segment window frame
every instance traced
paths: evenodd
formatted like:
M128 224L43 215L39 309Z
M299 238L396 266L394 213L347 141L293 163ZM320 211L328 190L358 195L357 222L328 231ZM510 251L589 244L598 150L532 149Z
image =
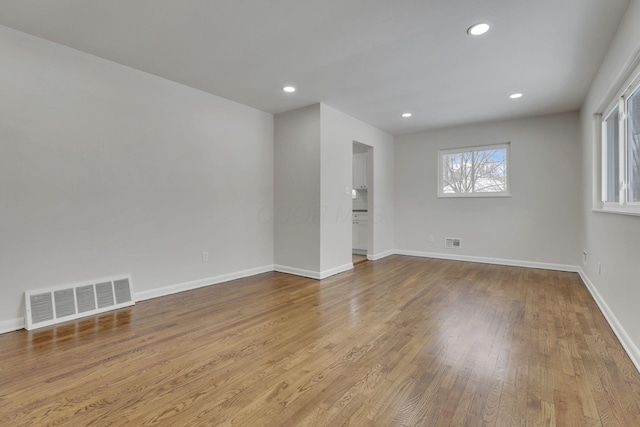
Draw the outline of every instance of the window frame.
M624 175L624 166L621 162L621 158L620 149L625 147L620 147L620 142L623 125L622 116L623 118L623 111L622 107L623 101L619 97L614 103L610 104L606 111L608 112L602 115L601 124L600 122L601 130L601 194L600 199L603 209L617 209L622 205L624 199L621 197L620 180L616 185L618 192L618 202L613 202L607 201L609 180L608 179L608 172L609 158L608 154L609 142L607 137L608 133L607 119L613 114L616 109L618 110L618 140L616 143L618 150L618 180Z
M476 198L499 197L511 197L511 184L510 180L511 174L511 163L510 159L511 155L510 142L476 146L472 146L455 148L443 148L438 150L438 166L437 171L438 175L437 184L438 182L437 198ZM443 166L443 157L446 155L489 150L502 149L506 149L505 163L506 175L505 182L506 190L499 192L481 192L453 193L444 193Z
M630 79L617 94L598 117L601 130L600 135L600 181L599 208L594 209L602 212L640 215L640 202L629 202L629 191L630 173L628 165L628 151L629 147L628 134L628 101L633 95L640 96L640 73L636 73L634 78ZM619 116L618 125L618 139L617 143L618 153L617 165L619 174L617 186L618 192L618 202L607 201L608 191L608 181L609 163L608 152L609 142L607 133L607 120L617 108Z

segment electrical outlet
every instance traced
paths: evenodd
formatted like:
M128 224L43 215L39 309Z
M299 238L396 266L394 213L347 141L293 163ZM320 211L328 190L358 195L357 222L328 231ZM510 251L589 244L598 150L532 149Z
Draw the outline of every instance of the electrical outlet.
M202 254L202 262L208 262L209 260L209 253L205 251Z
M434 242L434 237L433 235L430 235L428 236L429 242Z
M602 270L600 261L598 264L598 274L601 275Z
M583 263L586 267L587 263L587 257L588 253L585 251L583 251Z

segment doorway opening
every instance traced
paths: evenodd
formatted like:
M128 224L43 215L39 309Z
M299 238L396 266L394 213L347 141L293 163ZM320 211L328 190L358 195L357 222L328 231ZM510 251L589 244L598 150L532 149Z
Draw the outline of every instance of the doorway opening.
M354 265L367 261L367 255L372 254L371 250L373 241L373 147L354 141L353 140L352 189L352 260Z

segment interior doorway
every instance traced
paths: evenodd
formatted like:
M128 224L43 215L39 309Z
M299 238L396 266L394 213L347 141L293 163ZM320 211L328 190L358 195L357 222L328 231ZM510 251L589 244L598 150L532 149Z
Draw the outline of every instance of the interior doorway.
M352 164L352 256L354 265L367 260L367 256L371 253L373 234L373 161L373 147L354 141L352 152L353 157Z

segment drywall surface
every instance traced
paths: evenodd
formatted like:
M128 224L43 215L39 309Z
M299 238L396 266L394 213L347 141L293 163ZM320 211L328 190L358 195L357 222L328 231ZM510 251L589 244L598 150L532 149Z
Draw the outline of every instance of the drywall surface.
M320 278L343 271L351 266L352 236L351 199L352 171L352 149L354 140L368 145L373 161L369 168L372 193L375 203L371 232L370 254L393 250L393 137L324 104L315 104L310 106L279 114L274 117L275 151L274 241L275 265L278 270Z
M579 117L577 113L562 114L463 126L397 137L395 145L395 250L441 254L453 257L464 256L560 265L578 265L578 235L580 228L580 214ZM503 143L510 142L510 175L511 197L469 198L438 198L438 150ZM445 249L445 237L462 238L462 247L458 249Z
M0 265L0 323L23 316L23 291L131 272L135 292L273 265L273 116L233 102L4 27L0 27ZM209 252L209 262L202 262L203 251Z
M616 94L619 85L627 74L631 71L631 63L640 53L640 1L633 0L629 7L586 99L581 111L582 141L582 158L583 169L581 190L584 196L581 213L584 224L581 234L581 248L588 253L587 263L582 268L586 276L610 310L610 317L615 317L613 324L617 321L629 340L626 344L637 365L640 360L638 350L640 346L640 312L637 305L640 300L640 276L638 268L640 257L640 217L627 216L607 213L593 212L592 208L598 205L600 180L600 154L599 135L595 132L593 115L601 112ZM599 274L598 263L602 264Z
M320 109L320 103L274 116L274 180L275 184L274 201L274 261L277 266L302 270L312 275L320 270Z
M369 188L368 195L370 199L369 228L370 233L368 255L381 254L393 250L393 220L394 216L393 179L393 137L377 129L324 104L321 104L321 143L322 173L321 198L322 213L321 230L321 270L326 271L351 262L352 242L352 197L345 190L352 187L352 163L353 141L369 146Z

